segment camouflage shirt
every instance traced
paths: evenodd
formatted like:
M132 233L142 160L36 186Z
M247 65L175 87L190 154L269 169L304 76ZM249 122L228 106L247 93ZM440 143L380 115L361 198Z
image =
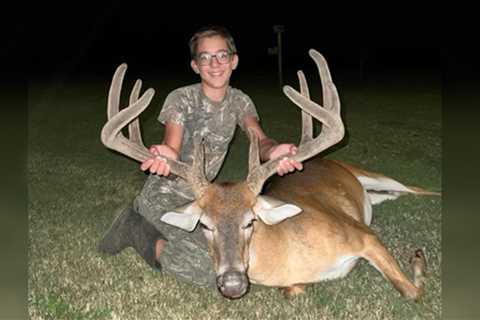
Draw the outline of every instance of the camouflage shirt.
M164 124L168 121L182 125L184 129L181 152L178 159L189 164L193 163L193 137L198 135L202 137L205 149L205 170L208 180L213 180L218 173L224 160L230 143L234 135L237 124L243 129L243 120L245 116L252 116L258 118L255 106L251 99L241 91L228 86L225 98L220 102L215 102L206 97L201 89L201 83L183 87L173 91L168 95L158 118L160 122ZM135 200L135 206L140 213L158 228L161 223L159 219L162 213L166 211L182 205L194 199L191 189L183 179L173 175L166 177L150 174L140 194Z

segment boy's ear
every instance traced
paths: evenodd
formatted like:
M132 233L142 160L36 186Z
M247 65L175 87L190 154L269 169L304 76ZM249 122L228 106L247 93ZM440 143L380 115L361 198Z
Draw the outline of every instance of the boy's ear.
M234 71L237 67L239 62L239 58L237 54L234 54L232 60L232 68Z
M193 58L191 61L191 67L196 74L199 74L199 69L197 65L195 60Z

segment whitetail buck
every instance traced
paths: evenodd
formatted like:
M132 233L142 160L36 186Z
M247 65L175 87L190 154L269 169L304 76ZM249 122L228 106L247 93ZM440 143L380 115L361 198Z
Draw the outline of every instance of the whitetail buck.
M372 218L371 205L387 199L393 199L404 193L423 194L435 194L418 188L406 186L386 176L365 171L337 161L316 158L306 163L303 171L281 177L276 176L269 187L266 195L260 195L263 185L268 178L275 174L279 159L261 164L259 160L258 143L255 133L249 132L250 146L248 176L244 182L212 183L207 180L204 173L204 152L200 141L196 142L194 162L191 166L176 160L166 159L171 168L171 172L188 181L193 189L196 200L182 207L165 214L161 220L191 232L199 221L204 230L217 276L217 287L223 295L230 298L238 298L246 293L250 282L264 285L284 288L287 294L302 293L305 284L343 277L354 267L359 258L364 258L386 277L403 296L416 300L422 295L424 272L426 261L422 250L416 250L411 261L413 269L413 282L408 279L392 256L369 227ZM294 159L304 161L314 156L340 141L344 135L344 127L341 119L339 97L325 60L316 50L310 50L310 55L317 65L321 77L323 97L323 107L310 100L306 81L302 72L298 71L301 93L288 86L283 87L286 96L302 109L302 139ZM141 162L152 156L142 143L137 118L150 102L155 91L149 88L139 99L140 79L135 85L130 98L130 106L120 111L118 106L123 78L127 67L123 63L116 71L112 81L108 101L108 121L102 131L102 141L108 147ZM313 137L312 116L323 123L321 132L317 137ZM129 123L130 139L126 138L120 130Z

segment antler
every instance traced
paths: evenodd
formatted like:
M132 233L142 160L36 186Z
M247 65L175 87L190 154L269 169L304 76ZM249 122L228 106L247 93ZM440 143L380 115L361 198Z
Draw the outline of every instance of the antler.
M141 80L137 80L130 95L129 106L120 111L119 106L121 89L127 66L124 62L115 71L110 88L108 98L107 114L108 120L101 132L101 141L105 146L140 162L142 162L152 157L152 155L144 145L142 141L138 117L148 106L152 99L155 91L150 87L139 99L139 95L141 88ZM204 174L204 153L201 141L196 141L194 151L194 162L191 166L183 162L167 158L163 158L170 167L170 171L174 174L188 181L193 189L196 198L201 197L204 189L209 183ZM126 138L121 131L128 124L129 131L129 138Z
M301 93L289 86L284 86L283 91L289 99L302 109L302 138L296 155L290 157L290 159L301 161L307 160L340 141L344 135L344 127L340 113L340 102L337 90L332 80L327 63L323 56L315 50L311 49L309 54L316 64L321 78L323 99L324 107L310 100L307 82L302 71L298 71ZM248 186L255 194L259 194L265 181L272 175L276 173L276 169L281 159L272 159L260 165L258 146L258 137L251 131L249 131L250 143L249 168L249 173L247 179ZM312 116L323 123L321 133L315 138L313 138Z

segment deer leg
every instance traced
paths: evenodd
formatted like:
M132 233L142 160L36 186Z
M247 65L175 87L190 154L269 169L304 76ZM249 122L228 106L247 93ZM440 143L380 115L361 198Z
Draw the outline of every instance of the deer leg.
M426 265L426 260L423 252L421 249L417 249L414 256L410 260L413 270L414 279L412 283L401 270L397 262L375 235L369 238L368 243L361 256L367 260L390 281L397 290L406 298L414 300L419 300L423 292L424 273Z
M285 297L290 298L292 298L300 294L304 294L306 285L304 284L296 284L289 287L280 288L280 289L285 296Z

